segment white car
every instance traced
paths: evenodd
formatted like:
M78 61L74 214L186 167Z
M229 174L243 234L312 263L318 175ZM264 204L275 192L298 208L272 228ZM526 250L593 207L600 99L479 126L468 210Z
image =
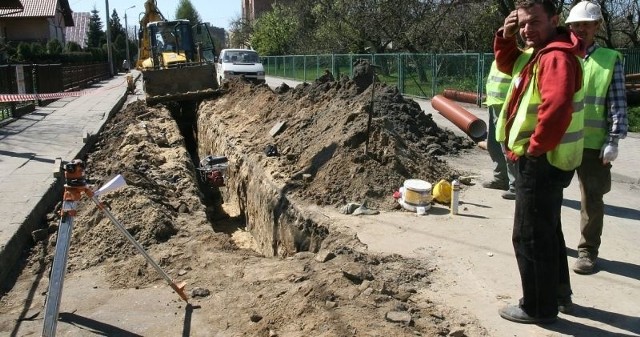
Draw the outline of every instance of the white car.
M244 76L244 78L255 83L265 83L265 73L264 68L256 51L248 49L222 49L216 64L216 71L218 78L218 84L221 85L224 81L234 77Z

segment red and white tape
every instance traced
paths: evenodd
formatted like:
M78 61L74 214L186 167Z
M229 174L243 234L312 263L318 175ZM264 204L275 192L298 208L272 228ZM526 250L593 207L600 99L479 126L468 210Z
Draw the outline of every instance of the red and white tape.
M41 100L58 99L64 97L74 97L81 96L87 92L81 91L77 91L75 92L61 92L55 93L33 94L0 94L0 102L17 102L22 101Z

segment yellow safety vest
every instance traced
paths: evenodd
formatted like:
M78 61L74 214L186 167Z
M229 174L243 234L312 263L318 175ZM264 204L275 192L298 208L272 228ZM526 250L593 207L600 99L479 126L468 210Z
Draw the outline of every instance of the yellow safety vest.
M520 73L529 61L533 53L533 47L528 49L524 50L522 54L518 57L514 64L512 71L512 77L505 101L506 102L511 96L513 91L520 80ZM508 105L504 104L499 114L498 119L496 122L496 133L495 137L498 142L504 142L506 138L505 130L506 130L507 113L506 112L507 106Z
M510 86L511 80L511 76L503 73L498 70L496 61L494 60L491 65L490 71L487 79L486 86L486 99L485 104L488 106L497 105L501 105L505 102L508 90Z
M582 151L584 144L584 109L583 105L584 97L584 87L573 95L573 111L571 121L559 144L552 150L545 153L550 164L562 170L569 171L574 169L580 165L582 158ZM537 63L533 68L532 79L527 87L518 106L513 124L510 130L508 148L518 156L525 155L530 138L534 131L538 121L538 108L541 103L540 93L537 89L536 81L538 68ZM527 62L517 62L524 57L530 58L522 54L514 66L514 83L520 80L519 75ZM506 116L504 121L497 126L496 137L505 140L506 128ZM501 115L506 115L506 108L502 108ZM510 90L508 100L513 90L513 86Z
M584 147L591 149L600 149L606 140L609 132L608 127L608 117L607 108L605 105L610 84L613 77L614 67L617 60L622 60L622 55L618 52L610 49L598 47L584 60L584 85L585 89L584 110Z

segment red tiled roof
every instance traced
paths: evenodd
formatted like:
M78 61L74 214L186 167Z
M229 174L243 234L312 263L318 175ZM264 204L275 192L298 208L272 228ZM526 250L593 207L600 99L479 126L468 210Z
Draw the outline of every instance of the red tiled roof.
M58 0L20 0L24 8L24 10L15 14L13 10L0 10L0 15L4 16L4 12L13 13L5 16L8 17L51 17L55 16L55 12Z
M73 21L68 0L20 0L25 10L17 11L14 9L0 9L0 17L25 18L40 17L44 17L46 18L55 16L58 4L64 18L66 26L73 26Z
M67 41L72 41L78 43L82 48L86 47L85 39L86 39L88 30L91 13L87 12L72 12L73 20L75 24L74 26L65 28L65 34Z

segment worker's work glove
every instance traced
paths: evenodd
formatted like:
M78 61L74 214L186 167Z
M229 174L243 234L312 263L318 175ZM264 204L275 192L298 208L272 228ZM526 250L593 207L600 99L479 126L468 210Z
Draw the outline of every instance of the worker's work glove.
M613 161L617 158L618 154L618 138L614 136L609 136L607 140L601 149L600 157L605 165Z

